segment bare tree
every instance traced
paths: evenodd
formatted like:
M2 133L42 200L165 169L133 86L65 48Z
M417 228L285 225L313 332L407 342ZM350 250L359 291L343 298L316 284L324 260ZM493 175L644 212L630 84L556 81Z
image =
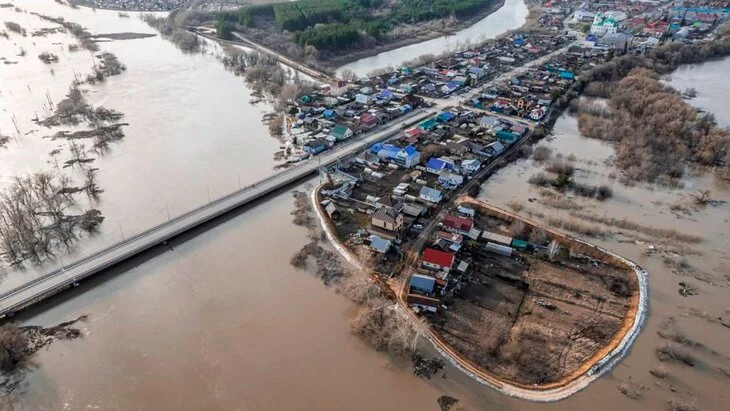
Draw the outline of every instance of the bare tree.
M711 201L711 191L706 189L703 189L698 191L698 192L694 194L695 201L697 204L704 205Z
M341 72L340 78L341 77L343 81L350 83L351 83L357 80L358 78L357 74L352 70L350 69L346 69Z
M554 261L561 248L560 244L555 240L552 240L548 246L547 250L547 254L550 261Z

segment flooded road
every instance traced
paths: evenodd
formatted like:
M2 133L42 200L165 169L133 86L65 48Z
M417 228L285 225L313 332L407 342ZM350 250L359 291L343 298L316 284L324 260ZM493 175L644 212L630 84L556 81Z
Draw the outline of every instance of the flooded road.
M528 15L528 10L524 0L506 0L504 5L498 10L471 26L452 35L445 36L382 53L350 63L338 68L336 72L340 73L348 68L360 76L364 76L369 72L375 69L390 66L396 67L403 62L411 60L425 54L438 54L452 50L460 43L482 41L496 37L509 30L518 28L524 24Z
M609 242L604 245L641 263L651 274L652 317L628 357L609 375L573 397L556 404L536 404L515 400L482 386L450 367L427 382L412 376L409 367L376 353L348 332L355 308L309 273L291 268L288 258L308 241L305 230L291 224L292 195L284 193L172 244L170 248L130 262L21 316L26 324L50 325L88 313L83 339L57 342L36 356L38 367L30 374L18 404L21 410L131 409L236 410L438 410L436 399L445 393L459 399L468 410L565 410L664 409L670 396L697 398L706 409L721 409L730 399L725 389L728 380L716 368L728 361L702 352L700 367L667 366L677 380L659 382L647 373L656 365L657 325L670 314L678 317L685 332L727 357L728 330L712 320L727 314L727 290L689 278L702 294L684 299L677 294L676 283L684 278L671 273L660 260L643 256L646 246ZM158 37L145 39L102 43L102 49L115 53L128 68L125 73L91 89L90 102L125 112L126 137L97 162L103 192L99 206L107 218L98 237L80 242L76 255L87 253L165 219L167 210L174 215L207 200L209 190L214 197L247 183L270 174L277 145L260 121L267 107L249 105L250 93L241 79L229 73L211 56L185 55ZM72 56L58 48L60 59L53 76L35 57L40 51L30 38L20 40L28 52L27 63L2 66L0 128L11 131L13 112L25 132L38 127L29 121L34 111L42 112L46 88L56 102L65 94L74 72L91 64L82 53ZM703 232L702 256L688 256L690 264L719 278L727 260L727 208L709 209L679 220L633 191L623 196L616 187L616 206L605 212L615 213L632 204L657 223L679 224L678 229ZM22 6L85 25L91 32L152 32L139 19L120 19L115 12L73 10L48 1L22 1ZM21 137L0 152L0 176L4 185L13 174L35 171L48 161L47 153L59 143L41 139L37 133ZM524 181L530 173L522 163L504 170L483 188L488 201L498 203L532 195ZM581 140L567 118L560 121L555 143L567 150ZM646 387L643 400L627 400L616 387L630 378ZM575 155L593 153L597 161L611 154L610 148L586 144ZM21 272L4 279L2 286L29 279L33 272ZM37 24L32 18L7 17L5 9L2 15L30 27ZM728 195L721 186L712 188L718 199ZM675 196L658 190L657 196Z

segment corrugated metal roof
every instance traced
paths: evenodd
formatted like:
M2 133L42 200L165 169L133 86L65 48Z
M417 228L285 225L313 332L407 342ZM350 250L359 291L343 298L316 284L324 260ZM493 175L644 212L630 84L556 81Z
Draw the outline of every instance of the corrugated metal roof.
M510 247L490 242L488 242L486 246L486 250L492 252L502 255L507 256L511 256L513 249Z
M486 240L501 244L508 246L511 245L513 239L510 237L490 232L486 231L485 230L482 234L482 238L486 239Z

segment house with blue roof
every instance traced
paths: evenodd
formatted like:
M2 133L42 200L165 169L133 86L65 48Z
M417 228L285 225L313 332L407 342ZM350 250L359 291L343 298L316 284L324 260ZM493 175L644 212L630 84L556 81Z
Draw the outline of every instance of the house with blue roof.
M455 91L459 88L459 83L458 85L455 81L451 81L441 87L441 92L444 94L449 94Z
M462 169L470 173L472 173L476 171L481 167L481 163L479 160L475 159L467 159L462 161L461 166Z
M442 160L438 158L433 157L428 160L426 164L426 171L433 174L439 175L442 171L446 169L446 163Z
M393 92L387 89L383 89L377 96L378 99L385 100L391 100L394 96Z
M322 114L325 119L330 119L335 117L336 115L335 111L332 109L326 109Z
M402 167L411 168L417 165L420 161L420 152L410 145L404 148L400 148L390 144L376 144L370 149L376 153L378 157L384 160L389 160Z
M411 168L415 166L420 163L420 152L415 149L412 145L409 145L404 148L398 151L394 159L394 162L399 165L406 168Z
M319 138L306 143L301 148L306 152L311 155L315 155L320 153L328 149L329 145L328 141L324 139Z
M451 112L442 112L437 115L437 120L444 123L453 120L454 116Z
M436 282L436 278L431 276L419 274L413 274L410 279L409 286L411 291L414 291L426 294L432 294L434 291Z
M419 196L422 200L436 204L443 200L443 194L438 190L426 186L422 186Z
M464 183L464 177L460 175L453 173L450 171L444 171L439 175L438 180L441 185L445 187L457 187Z
M384 254L390 249L392 245L392 241L381 237L376 235L370 235L370 248L375 251L379 253Z
M384 160L389 160L393 159L397 155L401 148L388 144L383 144L380 148L376 153L378 157Z
M469 68L469 74L470 74L477 77L475 78L480 78L485 74L483 68L478 66L473 66Z

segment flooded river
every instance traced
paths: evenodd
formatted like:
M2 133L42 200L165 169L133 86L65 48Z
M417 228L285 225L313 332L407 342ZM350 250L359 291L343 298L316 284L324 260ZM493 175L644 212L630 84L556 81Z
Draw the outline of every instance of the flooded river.
M656 324L667 315L682 317L682 326L711 348L727 355L727 328L687 315L689 306L719 316L726 305L725 289L697 284L702 295L684 299L676 293L677 276L663 269L660 261L642 258L641 247L623 244L607 244L644 264L652 274L652 320L629 356L616 370L584 391L560 403L543 405L514 400L478 384L450 367L427 382L412 376L409 367L376 353L348 332L354 307L308 273L289 266L289 257L308 241L305 230L291 224L292 196L286 192L172 243L171 248L128 263L22 315L23 323L50 325L88 313L83 339L56 343L36 356L37 368L29 375L17 408L25 410L129 409L220 410L438 410L436 399L445 394L458 398L468 410L509 410L662 409L668 397L666 382L656 385L647 372L655 366ZM272 153L279 148L260 120L269 107L249 105L251 95L242 80L225 71L213 56L185 55L158 37L102 43L102 49L115 53L128 68L126 72L90 89L90 102L125 112L126 137L94 164L101 169L99 183L105 191L98 206L107 218L99 235L81 241L74 257L93 251L145 228L199 204L236 188L272 173ZM15 44L1 41L3 56L22 63L0 67L1 131L11 131L13 113L23 133L38 128L30 120L35 112L42 113L46 89L56 103L64 96L75 71L89 70L90 57L63 51L72 38L53 51L61 56L53 74L34 57L45 47L41 39L13 37ZM20 1L22 7L78 22L93 32L152 32L136 18L120 19L116 12L73 10L48 0ZM19 137L0 152L0 176L3 185L18 173L35 171L47 164L47 153L59 143L41 139L44 131ZM672 383L681 394L699 397L712 410L730 401L710 358L694 369L671 366L678 380ZM516 184L524 164L507 169L484 188L489 201L504 202L527 193L527 186ZM622 396L615 386L631 377L646 386L646 398L637 403ZM729 247L720 232L723 225L714 220L717 226L708 228L707 260ZM15 20L28 29L42 24L30 17L0 8L4 20ZM33 271L11 273L2 283L4 289L32 277ZM702 216L719 214L720 209L699 213L681 224L706 226ZM29 55L23 60L13 57L21 43ZM507 1L515 14L523 3ZM570 132L571 125L562 120L563 134ZM595 148L608 156L609 148Z
M518 28L524 24L528 15L528 10L524 0L506 0L504 5L498 10L471 26L452 35L445 36L382 53L347 64L337 69L338 74L347 68L362 76L375 69L390 66L397 66L403 62L411 60L425 54L437 54L454 49L460 43L481 41L493 38L507 31Z
M241 79L226 71L216 59L209 55L185 55L168 42L158 37L100 43L102 50L114 53L128 68L122 75L111 77L103 84L87 88L89 103L125 113L125 138L92 164L100 169L98 183L105 190L97 206L107 218L93 241L79 241L76 253L65 257L69 261L109 245L163 221L170 215L175 216L231 191L273 173L273 153L278 150L278 142L271 138L260 118L270 108L262 104L254 106L248 103L252 96ZM67 45L76 42L71 36L32 37L12 36L1 41L3 56L19 64L2 66L0 128L5 135L15 131L11 118L16 118L21 134L0 151L0 184L6 186L14 175L50 168L48 152L59 147L66 147L66 141L40 138L53 132L31 122L35 112L42 117L48 94L55 105L65 96L76 72L82 77L90 72L93 62L88 52L68 52ZM91 33L135 32L152 33L152 29L137 18L120 18L116 12L85 9L74 10L51 1L25 1L19 3L23 8L52 16L63 16L86 27ZM36 17L3 8L0 12L4 21L17 21L30 33L38 28L51 26ZM9 275L0 286L6 289L28 280L35 272L31 270L20 275ZM36 56L43 51L51 51L59 56L60 62L50 66L42 63ZM21 47L28 53L24 58L15 56Z

